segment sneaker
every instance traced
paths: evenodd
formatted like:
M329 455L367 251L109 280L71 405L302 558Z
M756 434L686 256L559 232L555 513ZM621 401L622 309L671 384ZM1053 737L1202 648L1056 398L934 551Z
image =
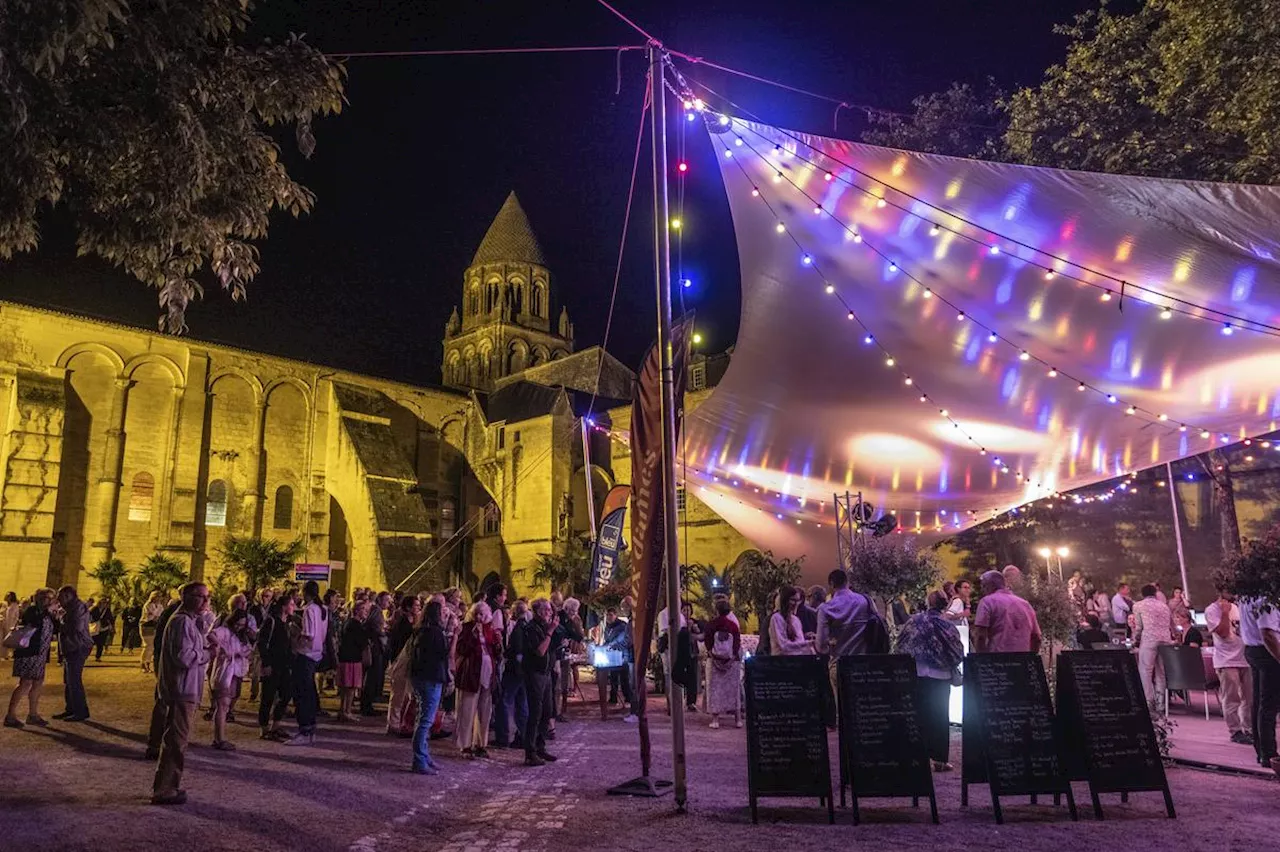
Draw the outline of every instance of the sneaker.
M173 794L166 796L153 795L151 799L151 804L163 806L176 805L184 805L187 801L187 795L185 791L180 790Z
M537 755L526 755L524 762L524 766L537 767L544 766L547 762Z
M411 769L412 774L425 775L437 775L438 771L435 767L428 765L429 766L415 767Z
M545 751L537 753L537 757L541 759L545 762L554 762L559 758Z
M633 724L638 722L638 716L629 712L627 715L623 717L623 721L627 723Z
M304 733L300 732L282 742L284 746L295 746L314 745L315 741L315 737L314 733Z
M221 751L235 751L236 747L234 744L228 741L224 740L219 741L215 740L212 744L212 748Z
M461 756L465 758L472 758L474 755L474 750L470 747L466 747L461 750Z
M694 705L686 705L686 713L691 714L697 714L701 711Z
M473 753L474 757L482 759L487 759L489 756L488 750L483 747L477 747Z
M4 720L4 727L17 729L21 729L25 727L24 723L15 717L6 716Z
M36 715L30 715L26 717L25 724L43 728L49 725L48 721L41 717ZM69 721L76 721L73 719L69 719Z
M63 720L68 718L74 714L69 711L63 711L59 713L53 714L52 718L56 720Z
M712 719L708 727L711 729L719 729L720 727L719 721L716 719Z
M90 720L90 716L85 715L83 716L71 716L67 717L64 721L76 723L80 723L85 722Z
M1231 734L1230 739L1233 743L1248 745L1254 745L1254 739L1249 733L1242 731L1236 731Z

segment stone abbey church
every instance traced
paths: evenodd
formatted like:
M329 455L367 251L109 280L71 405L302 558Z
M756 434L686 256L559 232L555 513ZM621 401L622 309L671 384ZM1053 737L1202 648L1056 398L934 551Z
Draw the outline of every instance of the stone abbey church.
M590 527L586 481L589 474L597 508L611 485L630 481L630 460L625 443L593 430L584 442L579 421L595 390L601 419L626 429L634 373L599 347L577 351L567 310L553 311L554 280L529 222L514 193L506 200L463 275L461 304L445 324L442 387L419 387L323 366L0 301L0 593L72 582L89 591L96 585L85 573L112 556L134 567L156 550L188 563L195 577L212 577L220 567L219 546L229 534L303 540L305 562L332 564L332 585L416 589L455 584L474 587L496 574L523 592L532 591L537 554L559 552ZM751 544L696 499L682 497L686 562L728 563ZM690 369L690 406L722 375L726 359L697 357Z

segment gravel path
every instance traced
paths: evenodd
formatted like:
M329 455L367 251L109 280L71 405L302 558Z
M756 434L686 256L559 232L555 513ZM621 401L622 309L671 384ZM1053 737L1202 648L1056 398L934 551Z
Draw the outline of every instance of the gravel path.
M703 850L847 849L853 842L863 852L909 848L1007 850L1109 849L1117 847L1271 851L1280 848L1280 784L1175 767L1168 773L1180 819L1165 819L1159 794L1135 794L1127 805L1105 796L1106 824L1093 820L1085 785L1075 786L1082 820L1071 824L1064 808L1006 803L1006 825L995 826L986 787L974 787L970 809L959 808L959 773L936 776L942 826L929 825L926 805L914 811L908 801L874 800L863 804L863 825L854 827L849 813L837 810L837 826L828 826L816 800L763 800L760 825L752 826L747 805L744 733L735 729L708 730L704 718L693 716L688 738L690 813L676 816L672 797L650 800L608 797L605 788L638 774L636 729L619 721L601 722L594 707L574 707L553 749L562 759L542 769L524 769L516 752L494 751L490 761L463 761L442 744L435 751L444 768L438 777L410 775L408 742L383 736L377 719L356 727L321 726L316 747L293 749L259 741L253 724L233 724L234 754L208 749L212 724L198 720L184 783L192 799L185 808L156 808L146 804L154 765L141 759L151 697L151 681L119 656L86 670L93 720L80 725L52 722L48 729L0 730L0 850L110 852L163 844L172 849L391 852L532 852L563 849L649 852ZM668 777L669 731L658 701L652 707L657 777ZM60 676L52 669L42 710L47 717L62 708Z

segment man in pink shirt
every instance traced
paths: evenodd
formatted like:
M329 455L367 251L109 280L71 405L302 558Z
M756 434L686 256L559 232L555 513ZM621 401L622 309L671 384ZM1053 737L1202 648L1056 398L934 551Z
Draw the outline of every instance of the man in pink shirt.
M1038 652L1042 636L1036 615L1030 604L1007 588L1005 578L1001 572L992 570L984 573L979 580L983 596L978 606L971 630L971 641L976 652Z

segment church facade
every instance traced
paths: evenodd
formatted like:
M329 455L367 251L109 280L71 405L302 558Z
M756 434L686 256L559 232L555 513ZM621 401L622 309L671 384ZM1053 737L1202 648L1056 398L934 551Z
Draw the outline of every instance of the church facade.
M463 276L462 302L445 327L442 387L421 387L318 365L0 301L0 590L26 594L38 586L71 583L92 591L91 570L110 557L134 567L155 551L186 562L195 577L212 578L221 570L220 549L229 536L261 536L302 543L305 563L330 563L334 587L425 588L477 586L496 575L523 592L534 591L537 554L560 552L590 528L588 502L599 504L609 487L630 477L625 444L597 431L582 435L581 418L593 392L604 423L613 415L625 426L634 374L600 347L577 350L566 310L553 315L553 280L533 231L513 192L499 212ZM751 544L691 497L685 517L692 538L686 561L728 563ZM709 390L694 390L690 405Z

